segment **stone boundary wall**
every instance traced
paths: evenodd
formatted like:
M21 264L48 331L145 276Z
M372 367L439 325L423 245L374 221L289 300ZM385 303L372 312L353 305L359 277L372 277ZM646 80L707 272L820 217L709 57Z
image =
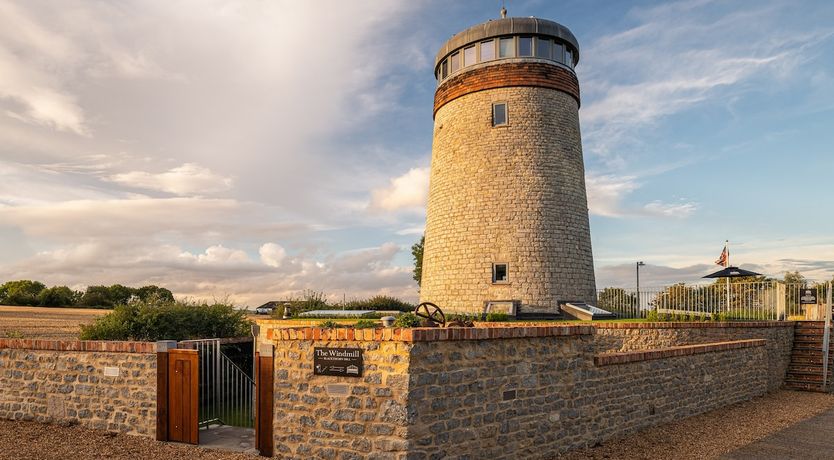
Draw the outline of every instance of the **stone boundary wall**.
M330 458L421 459L461 456L472 458L549 458L567 450L593 445L601 441L753 398L772 389L773 382L785 379L771 364L771 353L792 342L793 324L763 323L614 323L603 325L540 325L481 327L466 329L321 329L315 328L269 329L262 326L259 341L275 346L275 454L282 458L326 457ZM364 352L364 375L360 378L315 376L313 369L313 347L360 347ZM631 331L648 334L652 339L622 351L625 336L610 331Z
M16 420L31 420L45 423L78 424L91 428L145 436L154 436L156 427L156 407L157 359L154 343L136 342L73 341L18 339L0 339L0 418Z

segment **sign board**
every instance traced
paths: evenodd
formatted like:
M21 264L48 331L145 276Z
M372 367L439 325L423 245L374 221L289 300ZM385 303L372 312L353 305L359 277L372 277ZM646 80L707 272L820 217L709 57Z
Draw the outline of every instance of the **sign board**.
M358 348L334 348L314 347L314 375L349 377L361 377L363 369L363 350Z
M800 298L800 304L802 305L811 304L815 305L818 303L817 296L817 289L803 288L799 290Z

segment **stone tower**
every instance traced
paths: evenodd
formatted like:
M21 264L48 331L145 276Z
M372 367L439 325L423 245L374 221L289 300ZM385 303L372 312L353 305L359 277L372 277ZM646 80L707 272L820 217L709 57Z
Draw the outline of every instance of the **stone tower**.
M580 104L579 84L574 69L580 56L577 38L565 27L552 21L534 18L501 18L472 27L448 39L437 54L435 68L438 85L434 100L434 133L420 301L432 301L448 311L481 312L490 301L514 301L522 312L558 313L560 302L571 301L594 303L596 295L578 111Z

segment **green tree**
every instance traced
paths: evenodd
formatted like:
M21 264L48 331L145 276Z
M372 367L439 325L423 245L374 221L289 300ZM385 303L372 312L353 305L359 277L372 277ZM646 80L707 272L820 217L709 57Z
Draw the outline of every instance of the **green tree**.
M111 307L115 305L110 297L110 289L106 286L88 286L85 292L78 303L84 306Z
M25 280L18 280L16 281L10 281L0 286L0 303L6 305L36 306L38 303L38 294L47 287L39 281Z
M418 286L421 286L422 276L422 268L424 245L425 239L425 235L423 235L418 243L414 244L411 249L414 260L413 279L417 282Z
M126 304L130 301L132 296L136 294L136 289L119 284L115 284L108 287L109 294L109 298L113 305L121 305Z
M149 285L138 288L135 292L135 295L142 301L151 301L155 300L161 302L174 302L174 297L171 291L165 288L162 288L155 285Z
M38 294L38 305L40 306L59 307L72 306L76 304L82 295L80 292L72 290L66 286L56 286L44 289Z
M622 288L609 287L602 290L598 296L598 307L611 311L620 312L630 312L635 310L637 306L636 304L637 300L635 293L629 292Z
M792 272L786 271L784 275L783 280L785 284L797 285L803 287L807 286L807 279L801 274L797 271Z

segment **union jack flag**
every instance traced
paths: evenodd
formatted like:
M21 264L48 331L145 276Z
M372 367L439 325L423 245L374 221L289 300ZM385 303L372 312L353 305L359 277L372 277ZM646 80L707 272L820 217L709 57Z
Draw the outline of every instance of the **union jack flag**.
M729 262L729 250L726 244L725 245L725 246L719 257L715 262L718 265L722 266L727 267Z

